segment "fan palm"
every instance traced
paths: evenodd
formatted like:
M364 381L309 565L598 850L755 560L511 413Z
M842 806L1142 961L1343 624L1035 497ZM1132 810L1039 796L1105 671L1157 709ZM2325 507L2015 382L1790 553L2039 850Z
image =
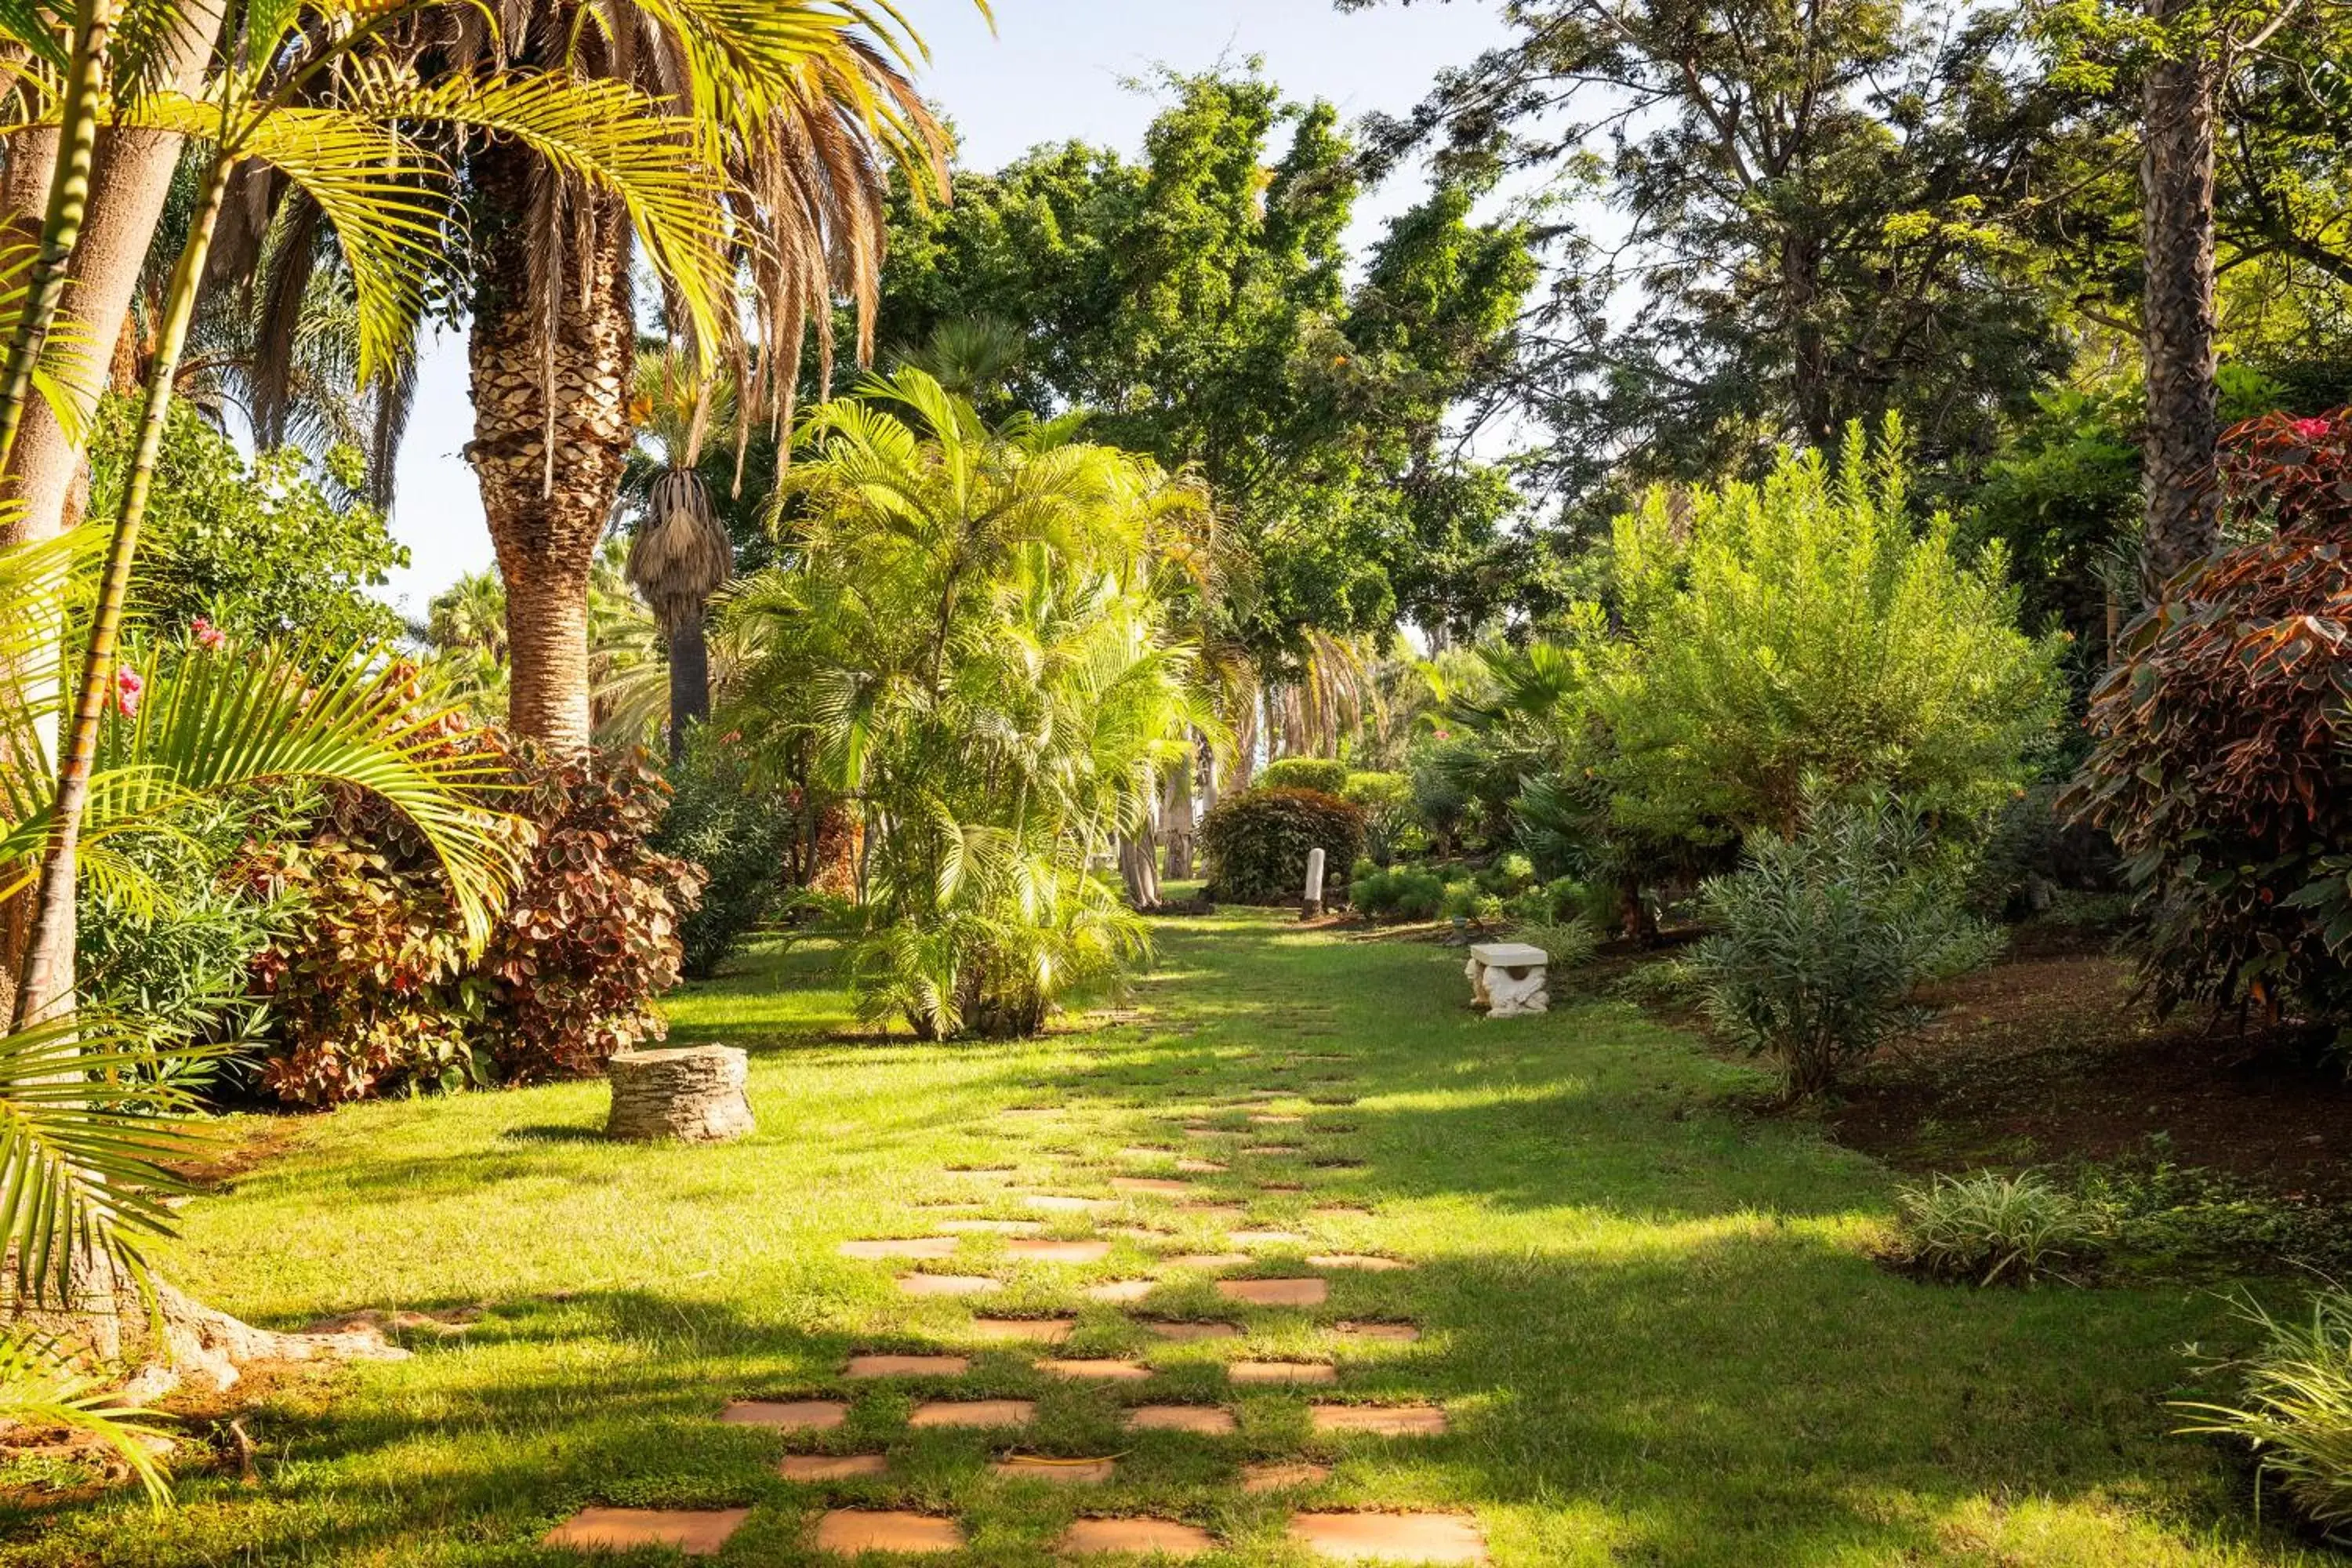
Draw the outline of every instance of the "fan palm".
M734 548L702 470L705 438L715 417L723 422L732 398L674 350L639 359L639 405L646 410L639 428L639 442L657 453L626 559L626 578L654 614L667 644L669 751L674 760L684 755L689 724L709 716L710 691L706 626L709 599L734 574Z

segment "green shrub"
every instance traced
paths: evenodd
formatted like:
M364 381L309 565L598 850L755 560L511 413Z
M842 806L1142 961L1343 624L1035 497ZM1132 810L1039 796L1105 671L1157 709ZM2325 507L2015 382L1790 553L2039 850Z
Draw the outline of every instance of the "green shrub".
M1426 921L1437 917L1444 884L1434 873L1417 868L1399 867L1386 869L1370 869L1356 879L1350 887L1350 903L1359 912L1376 917L1393 917L1409 921Z
M1408 840L1417 836L1412 778L1402 773L1356 772L1348 774L1340 795L1364 814L1367 852L1379 865L1388 865L1406 847Z
M2263 1343L2237 1367L2242 1384L2237 1403L2179 1402L2175 1407L2202 1418L2183 1432L2240 1438L2253 1450L2261 1479L2277 1489L2295 1510L2334 1542L2352 1540L2352 1295L2333 1287L2314 1297L2307 1323L2279 1320L2249 1300L2241 1306L2241 1316L2262 1332Z
M1547 883L1524 889L1506 900L1506 913L1515 921L1528 924L1550 924L1577 921L1598 926L1591 912L1593 900L1588 888L1573 878L1558 878Z
M1703 994L1699 981L1687 959L1664 957L1643 962L1626 971L1617 981L1613 990L1629 1000L1653 1006L1678 1006L1694 1002Z
M1351 864L1361 855L1364 823L1360 810L1337 796L1309 790L1260 787L1222 799L1202 819L1200 841L1209 866L1208 895L1218 901L1265 905L1296 903L1303 895L1309 850L1324 847L1328 876Z
M1583 921L1573 919L1564 921L1534 921L1518 924L1512 934L1519 941L1543 950L1550 971L1559 972L1580 967L1591 961L1599 946L1599 934ZM1549 976L1555 983L1561 977L1556 972Z
M1906 1186L1896 1194L1906 1257L1912 1266L1933 1277L1991 1283L2032 1284L2094 1249L2097 1232L2091 1215L2078 1200L2031 1173L2012 1177L1986 1171L1965 1177L1938 1176L1928 1186Z
M1294 756L1274 759L1259 771L1253 784L1258 788L1306 790L1342 797L1350 774L1346 763L1334 760Z
M683 973L697 978L708 977L776 907L783 894L786 864L798 826L790 802L757 787L751 780L740 751L717 741L706 727L692 730L686 757L668 769L672 795L652 843L656 850L699 866L707 878L700 903L680 923Z
M1916 984L1989 962L2001 943L1999 931L1960 910L1960 879L1947 860L1937 859L1916 818L1883 804L1817 806L1807 830L1792 839L1762 833L1751 837L1741 870L1706 882L1700 898L1710 933L1689 959L1711 1021L1728 1037L1779 1064L1789 1099L1809 1098L1831 1087L1841 1070L1925 1018L1907 1000Z

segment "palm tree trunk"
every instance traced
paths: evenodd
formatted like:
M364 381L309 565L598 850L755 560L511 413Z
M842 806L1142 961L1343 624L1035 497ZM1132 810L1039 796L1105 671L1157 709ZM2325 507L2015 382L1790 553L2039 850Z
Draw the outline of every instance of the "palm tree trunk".
M698 614L686 622L668 639L670 711L668 748L673 763L684 758L688 731L693 725L708 719L709 709L709 681L705 618Z
M1195 834L1192 758L1189 754L1173 768L1163 782L1160 809L1160 830L1165 849L1165 875L1171 879L1184 879L1192 877Z
M469 342L476 434L468 447L505 584L510 664L509 727L563 755L585 751L592 742L586 598L593 560L616 494L631 435L627 400L635 346L627 216L609 196L580 196L588 208L583 221L559 220L556 238L530 222L536 154L503 142L477 152L468 165L485 219L476 231L487 239ZM553 321L542 322L527 281L551 260L530 253L551 245L562 254L561 285L547 291Z
M229 167L218 159L207 172L185 243L172 276L142 419L90 623L72 720L64 745L26 951L14 1006L15 1027L20 1030L70 1011L74 991L79 837L105 709L115 694L117 647L143 515L152 489L180 363Z
M2147 271L2143 307L2147 417L2143 462L2147 519L2142 576L2151 599L2175 574L2210 552L2217 541L2219 503L2214 471L2219 436L2215 352L2215 159L2214 87L2209 52L2200 37L2172 38L2174 56L2152 66L2144 87L2143 236ZM2193 7L2187 0L2149 0L2157 21L2179 23Z

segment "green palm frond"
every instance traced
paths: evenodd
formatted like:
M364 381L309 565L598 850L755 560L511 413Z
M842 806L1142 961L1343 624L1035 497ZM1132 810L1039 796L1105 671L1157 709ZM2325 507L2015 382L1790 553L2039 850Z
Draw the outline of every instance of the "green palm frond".
M152 1503L160 1506L168 1500L165 1468L150 1443L164 1437L149 1410L125 1403L99 1379L78 1366L70 1345L25 1327L0 1335L0 1421L31 1431L68 1431L93 1437L113 1451L141 1480Z

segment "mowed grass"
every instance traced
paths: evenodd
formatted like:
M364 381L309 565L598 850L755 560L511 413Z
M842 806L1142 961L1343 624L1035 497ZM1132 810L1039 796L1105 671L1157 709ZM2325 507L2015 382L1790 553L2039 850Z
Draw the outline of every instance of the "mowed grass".
M676 1038L746 1047L760 1132L724 1149L634 1149L602 1142L600 1084L366 1107L312 1121L240 1124L286 1141L228 1191L193 1203L168 1267L201 1297L281 1327L360 1309L490 1309L463 1337L407 1334L412 1359L276 1385L246 1417L260 1476L191 1475L177 1511L155 1517L127 1498L11 1520L5 1564L525 1565L581 1562L535 1544L546 1529L588 1503L753 1509L719 1563L800 1564L814 1516L839 1501L953 1513L971 1535L967 1563L1037 1564L1078 1513L1157 1513L1214 1531L1221 1563L1299 1563L1282 1530L1294 1506L1472 1510L1501 1564L2285 1564L2322 1559L2250 1521L2240 1462L2200 1440L2169 1436L2186 1344L2232 1339L2228 1304L2203 1289L1954 1290L1894 1278L1867 1257L1889 1211L1889 1175L1796 1127L1736 1113L1748 1077L1616 1002L1568 1003L1543 1018L1493 1024L1471 1016L1455 951L1306 933L1268 916L1163 922L1160 964L1119 1021L1027 1043L938 1047L855 1040L823 950L752 956L739 975L675 998ZM1113 1173L1164 1173L1176 1152L1228 1163L1196 1187L1314 1238L1231 1273L1299 1273L1303 1250L1384 1252L1418 1262L1405 1273L1334 1271L1324 1308L1237 1310L1156 1254L1223 1248L1229 1226L1109 1188ZM1013 1265L995 1237L970 1236L959 1259L908 1265L840 1258L843 1238L928 1234L942 1214L1020 1216L1013 1186L1119 1199L1108 1215L1046 1215L1056 1236L1165 1224L1165 1245L1121 1237L1099 1265ZM966 1302L906 1300L892 1277L906 1267L1008 1278L985 1311L1076 1316L1067 1349L975 1342ZM1453 1430L1436 1438L1312 1436L1308 1397L1443 1403ZM794 1437L716 1423L727 1399L846 1396L846 1428ZM908 1429L913 1401L944 1395L1035 1398L1028 1433ZM986 1464L1009 1451L1121 1458L1116 1481L1096 1489L995 1479ZM968 1377L877 1385L839 1376L847 1356L866 1350L971 1352ZM1337 1361L1337 1390L1231 1390L1219 1363L1243 1356ZM781 1453L878 1448L893 1456L889 1475L807 1488L775 1475ZM1122 1430L1120 1405L1197 1400L1239 1412L1234 1436ZM1300 1456L1335 1464L1328 1485L1293 1498L1244 1495L1234 1483L1244 1460ZM1158 1373L1147 1384L1074 1386L1034 1367L1044 1355L1136 1355ZM1242 1322L1246 1340L1165 1343L1131 1321L1139 1313ZM1158 1274L1161 1288L1136 1309L1086 1302L1084 1285ZM1343 1321L1413 1320L1417 1343L1338 1340ZM1010 1184L948 1169L1010 1164ZM1251 1112L1300 1115L1297 1126L1250 1124Z

